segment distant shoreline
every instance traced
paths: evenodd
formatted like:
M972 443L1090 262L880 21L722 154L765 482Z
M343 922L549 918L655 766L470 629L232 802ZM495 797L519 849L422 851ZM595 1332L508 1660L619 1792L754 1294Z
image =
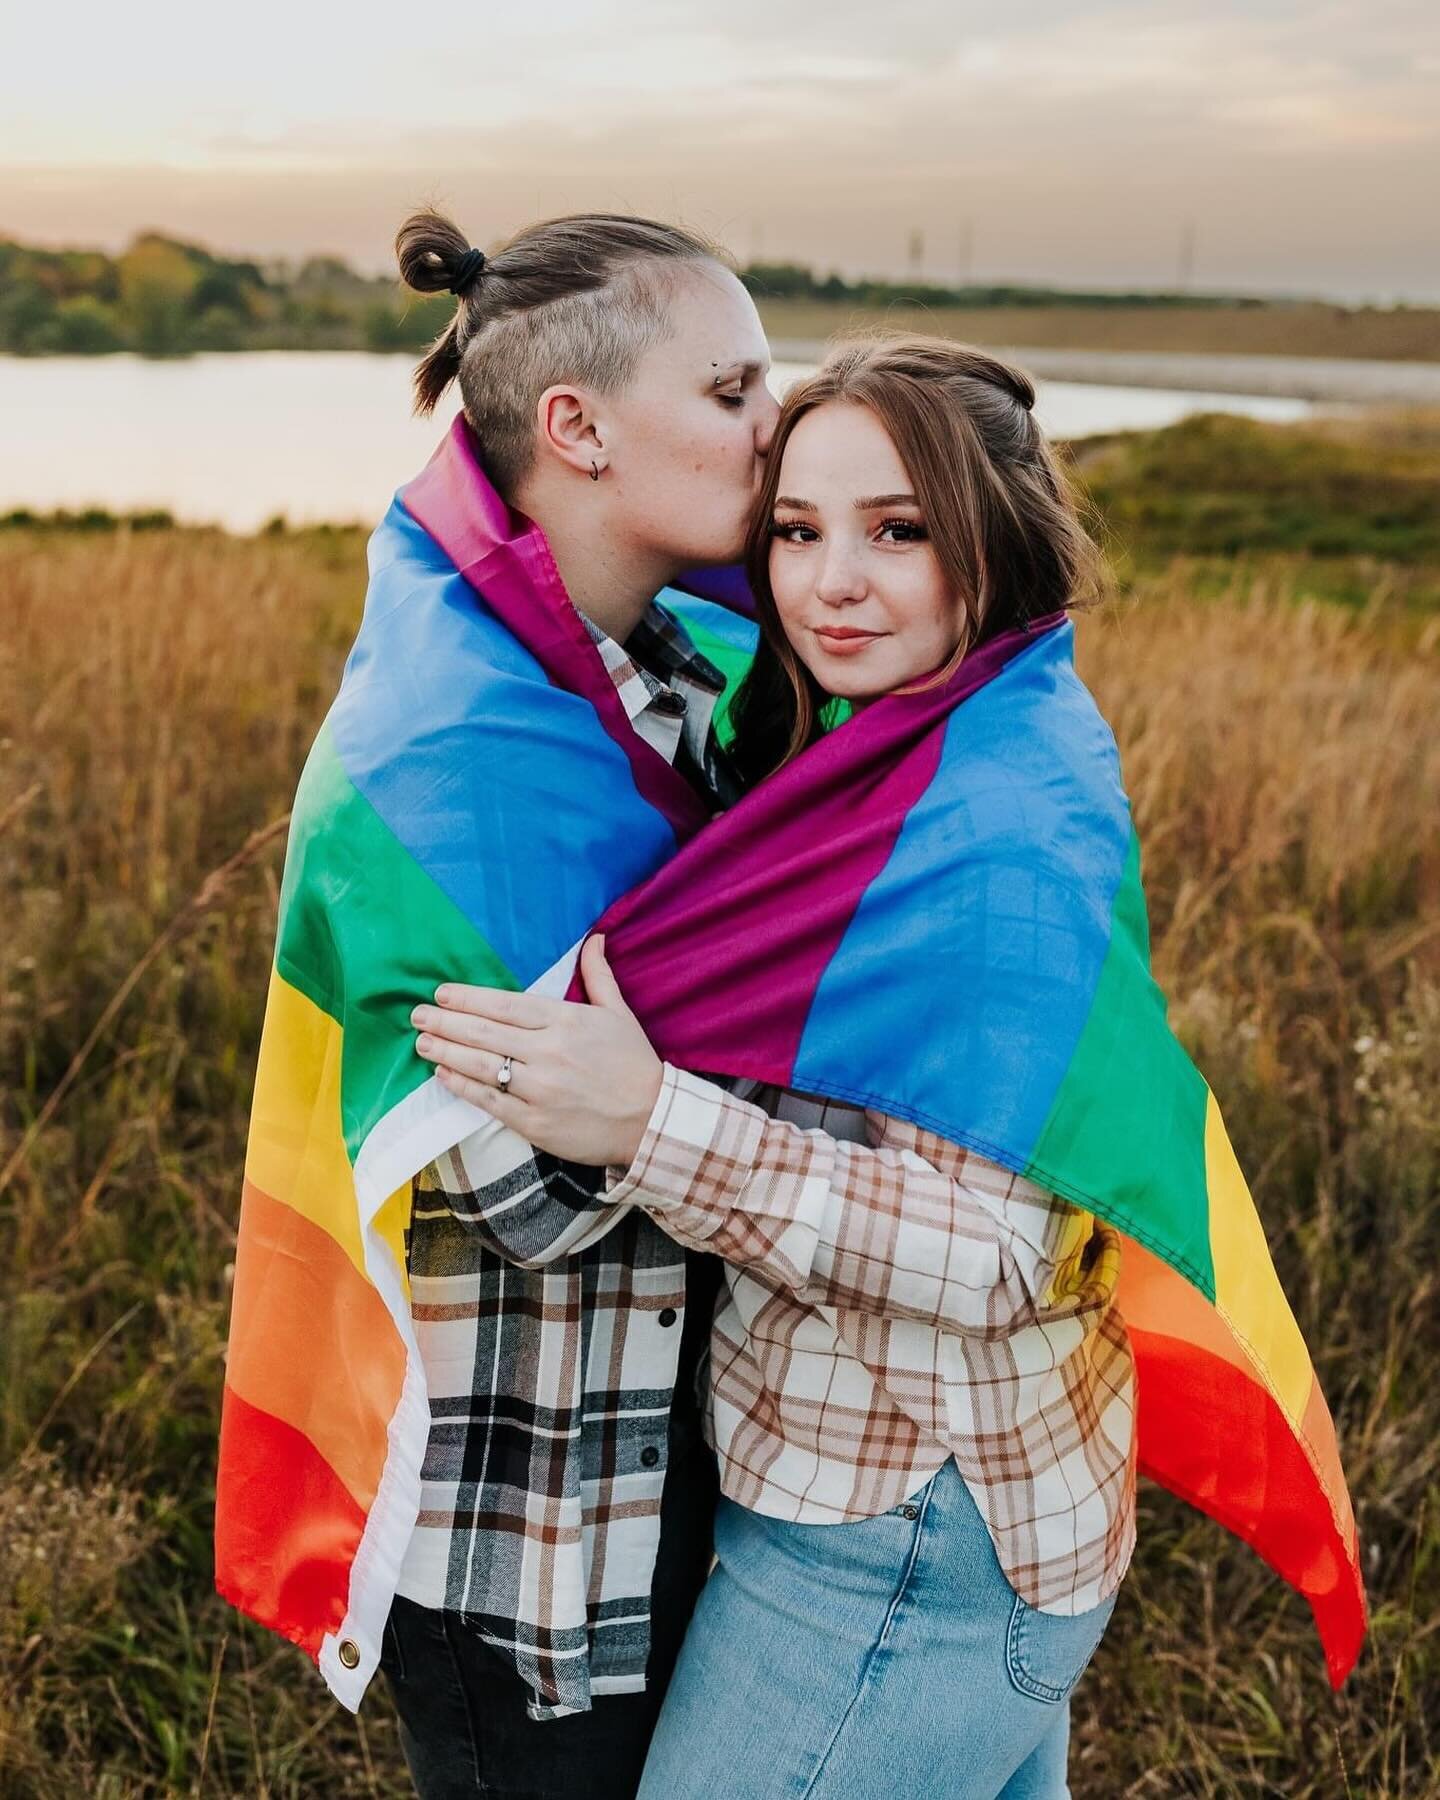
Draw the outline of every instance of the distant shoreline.
M979 342L1012 361L1041 381L1297 400L1325 406L1440 409L1440 361L1191 351L1093 349L998 341L959 331L943 333ZM316 359L346 357L414 359L414 352L348 349L251 348L228 350L203 350L176 357L142 358L134 351L118 351L101 358L22 356L0 350L0 363L121 359L173 368L198 359L256 356ZM776 363L815 364L822 360L829 341L858 329L897 326L893 319L862 321L850 318L827 337L770 337Z
M760 300L759 309L773 344L810 345L849 332L891 328L934 333L994 348L1024 347L1039 373L1041 355L1079 355L1313 359L1325 362L1389 362L1440 367L1440 309L1349 310L1308 303L1235 307L1147 307L894 305L858 307L801 300Z
M1329 405L1440 407L1440 362L1274 355L1071 349L1017 345L990 346L1040 379L1098 385L1285 397ZM817 363L826 351L823 339L771 339L776 361Z

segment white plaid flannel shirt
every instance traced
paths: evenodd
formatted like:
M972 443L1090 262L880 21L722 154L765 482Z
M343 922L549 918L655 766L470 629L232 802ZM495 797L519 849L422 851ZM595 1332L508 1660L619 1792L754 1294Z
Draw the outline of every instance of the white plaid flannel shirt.
M603 1172L551 1158L492 1121L422 1173L415 1183L409 1250L412 1310L433 1420L423 1465L420 1513L396 1590L418 1604L456 1612L513 1665L532 1690L531 1716L544 1719L588 1709L593 1696L643 1690L671 1411L685 1308L685 1254L643 1213L620 1214L597 1198ZM624 648L585 620L636 731L668 760L687 759L692 772L718 778L708 728L722 679L670 616L653 604Z
M708 1433L719 1457L723 1491L750 1510L796 1522L831 1523L878 1514L908 1499L951 1457L975 1498L1011 1586L1033 1607L1070 1616L1095 1607L1121 1584L1135 1541L1134 1373L1128 1337L1114 1302L1121 1249L1116 1231L1030 1182L905 1121L763 1089L759 1106L669 1065L643 1142L629 1171L611 1171L610 1201L643 1205L677 1241L721 1256L728 1282L712 1328Z

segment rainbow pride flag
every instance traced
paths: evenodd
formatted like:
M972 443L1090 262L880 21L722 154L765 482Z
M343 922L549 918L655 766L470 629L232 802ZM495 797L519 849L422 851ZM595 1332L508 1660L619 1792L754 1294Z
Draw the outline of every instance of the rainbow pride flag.
M217 1479L216 1572L221 1593L312 1655L338 1699L354 1708L374 1671L399 1569L417 1517L429 1412L410 1311L404 1249L414 1175L481 1124L484 1116L446 1093L415 1054L409 1011L446 977L562 992L583 934L609 903L662 865L707 819L693 789L636 732L535 528L510 512L486 482L459 425L421 476L397 500L372 538L366 611L338 693L307 760L294 805L245 1169ZM753 627L719 606L677 592L698 639L737 675L753 642Z
M1332 1422L1213 1094L1168 1026L1166 1000L1152 978L1139 852L1113 737L1073 667L1073 626L1058 617L980 647L945 688L880 699L772 777L598 921L619 983L661 1055L677 1066L797 1089L904 1117L1014 1170L1113 1223L1126 1237L1118 1301L1136 1354L1139 1468L1247 1540L1312 1606L1335 1686L1352 1668L1366 1631L1357 1534Z
M689 786L634 733L537 530L504 509L458 424L424 474L402 493L371 542L371 584L358 640L297 794L256 1090L237 1262L217 1496L217 1583L234 1603L301 1645L352 1708L368 1683L415 1514L429 1417L406 1291L404 1248L412 1177L479 1122L414 1055L409 1009L447 978L565 993L587 929L602 919L619 979L664 1056L696 1070L754 1077L882 1108L977 1149L1109 1218L1130 1236L1120 1298L1137 1354L1141 1467L1243 1536L1311 1603L1337 1684L1357 1656L1365 1625L1355 1532L1332 1427L1212 1096L1171 1033L1150 970L1139 861L1112 738L1073 669L1068 623L1007 636L971 655L946 687L875 703L709 827ZM663 596L731 678L743 671L754 627L711 599Z

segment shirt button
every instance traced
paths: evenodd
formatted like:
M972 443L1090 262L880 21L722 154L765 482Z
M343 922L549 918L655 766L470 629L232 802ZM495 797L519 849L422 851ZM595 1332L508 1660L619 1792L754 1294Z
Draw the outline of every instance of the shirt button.
M663 1327L670 1327L676 1322L677 1316L676 1309L667 1306L658 1313L658 1323Z
M912 1504L906 1504L901 1509L903 1517L908 1521L915 1521L919 1515L919 1508Z
M647 1468L654 1468L660 1460L660 1451L653 1445L644 1447L640 1455L640 1463Z
M358 1667L361 1659L359 1647L353 1640L345 1639L338 1644L338 1656L341 1663L347 1670L353 1670Z

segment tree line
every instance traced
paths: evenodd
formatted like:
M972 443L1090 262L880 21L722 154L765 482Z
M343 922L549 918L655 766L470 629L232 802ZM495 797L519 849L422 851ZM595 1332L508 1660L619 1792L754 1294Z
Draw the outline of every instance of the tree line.
M157 233L144 233L117 257L95 250L51 250L0 240L0 350L21 354L98 354L126 350L155 358L204 350L287 349L418 350L434 337L449 314L449 300L408 295L393 279L365 277L335 257L313 257L294 267L224 257Z
M28 355L133 352L157 358L205 350L282 349L419 351L436 335L449 317L449 298L411 296L393 278L364 276L336 257L316 255L295 266L229 258L151 231L115 257L98 250L46 249L0 239L0 351ZM760 262L741 269L742 278L760 301L812 301L867 310L900 305L964 307L1261 305L1259 301L1168 293L1085 291L1007 284L954 287L919 281L852 280L791 262Z

